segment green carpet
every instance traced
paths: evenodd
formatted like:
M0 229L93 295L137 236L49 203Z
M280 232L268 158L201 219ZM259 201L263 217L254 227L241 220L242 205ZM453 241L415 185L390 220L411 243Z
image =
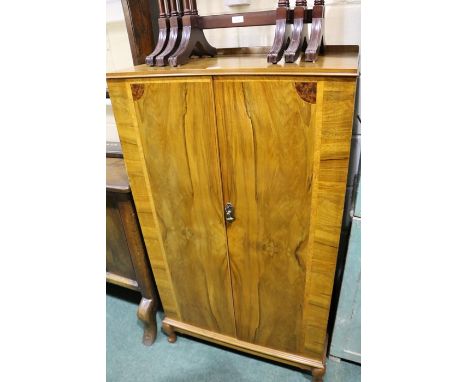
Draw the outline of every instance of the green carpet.
M149 348L142 344L142 325L136 317L137 306L140 298L138 293L109 285L107 289L106 305L107 353L107 382L206 382L223 382L227 381L238 382L302 382L311 381L311 374L298 369L282 365L198 340L192 337L178 335L177 343L169 344L160 329L163 313L158 311L158 336L156 342ZM328 360L325 382L360 382L360 366L343 361L339 362Z

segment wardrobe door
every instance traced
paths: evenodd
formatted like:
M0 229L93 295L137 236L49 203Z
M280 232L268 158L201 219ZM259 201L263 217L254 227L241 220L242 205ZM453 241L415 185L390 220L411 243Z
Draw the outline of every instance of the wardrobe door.
M145 207L154 209L154 233L150 232L144 237L156 237L160 247L149 253L158 284L169 288L170 292L163 297L163 302L175 307L174 311L168 310L167 315L171 318L219 333L236 336L226 238L214 104L211 77L185 78L169 78L131 82L131 88L138 135L137 143L145 172L145 187L138 188L132 192L149 194L149 204L140 208L143 216Z
M218 137L220 147L224 202L233 204L235 220L227 225L237 335L239 339L275 349L307 356L321 360L324 344L340 229L351 129L353 94L353 82L347 82L344 97L340 87L327 89L327 84L314 78L280 77L258 77L216 77L214 82ZM322 158L323 138L331 133L340 152L330 147L326 158ZM350 104L350 115L342 115L338 103L344 101ZM324 109L324 98L332 100L331 95L336 98ZM326 180L329 172L331 183L319 183ZM326 230L325 238L320 237L322 228ZM334 168L340 169L336 176Z

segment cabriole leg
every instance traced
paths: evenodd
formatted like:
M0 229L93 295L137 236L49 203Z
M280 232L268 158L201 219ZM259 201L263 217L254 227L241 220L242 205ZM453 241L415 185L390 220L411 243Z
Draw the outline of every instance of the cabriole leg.
M154 299L148 299L143 297L140 302L137 313L138 318L143 322L144 326L144 330L143 341L144 345L149 346L153 344L156 338L157 334L157 327L155 314L156 312L156 304Z

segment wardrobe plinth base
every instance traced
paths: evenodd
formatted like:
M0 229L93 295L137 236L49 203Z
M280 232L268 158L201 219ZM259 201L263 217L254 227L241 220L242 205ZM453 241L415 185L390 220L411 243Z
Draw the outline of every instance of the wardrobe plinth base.
M165 317L162 322L163 330L167 333L165 328L172 328L169 329L179 333L186 334L204 340L261 357L307 370L320 374L320 370L325 370L324 357L319 360L262 346L237 339L233 337L221 334Z

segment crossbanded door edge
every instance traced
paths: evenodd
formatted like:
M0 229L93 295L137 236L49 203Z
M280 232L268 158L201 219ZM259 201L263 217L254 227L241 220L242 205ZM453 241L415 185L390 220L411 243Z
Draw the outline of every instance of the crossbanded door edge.
M131 188L151 267L156 280L159 294L165 310L169 315L181 319L180 310L174 294L173 285L163 246L153 201L151 197L151 189L145 163L145 158L141 146L141 139L139 134L135 108L133 102L134 94L129 81L121 80L109 80L108 85L111 101L118 104L113 105L114 114L116 121L124 159ZM157 260L158 256L162 258L162 264ZM153 229L153 225L158 228Z
M166 264L172 279L173 291L179 309L180 321L208 330L235 336L235 330L226 235L223 208L223 202L215 115L211 81L211 77L206 77L150 79L131 83L132 92L141 148L148 173L148 184L158 226L157 230L161 241Z

